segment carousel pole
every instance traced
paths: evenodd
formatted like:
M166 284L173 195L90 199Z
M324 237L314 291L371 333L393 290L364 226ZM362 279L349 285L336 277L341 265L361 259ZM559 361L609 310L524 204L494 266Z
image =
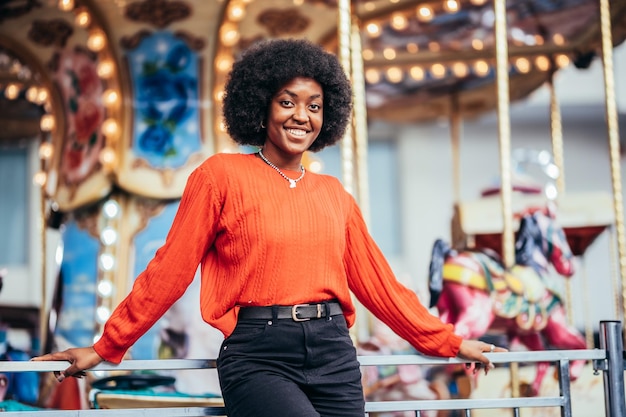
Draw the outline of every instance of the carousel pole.
M450 122L451 132L452 158L453 180L453 196L455 204L460 202L460 190L461 186L460 181L460 147L461 127L462 129L460 107L458 93L454 92L451 97Z
M368 152L367 115L364 70L362 55L362 50L360 25L357 19L353 17L351 29L352 79L354 94L354 122L355 144L357 168L357 182L359 203L365 222L369 227L370 217L369 187L367 158Z
M548 83L550 91L550 122L553 158L555 164L558 168L559 174L556 180L557 195L561 197L565 192L564 151L561 110L554 82L554 76L557 69L554 60L551 60L551 71ZM565 281L565 289L567 321L570 325L574 325L573 309L572 284L571 278ZM593 328L589 320L590 316L589 312L585 310L585 337L588 348L593 348ZM583 261L583 269L582 278L583 288L588 288L588 277L585 270ZM583 307L588 311L588 306L586 302Z
M502 253L504 265L508 269L514 265L515 257L512 199L511 136L509 109L508 46L508 42L506 14L506 0L494 0L495 29L497 100L498 130L500 157L501 186L500 195L501 199L503 227L502 234ZM519 369L517 363L511 363L510 367L511 383L511 397L519 397Z
M353 21L351 9L351 0L338 0L338 40L339 58L349 79L352 81L355 98L352 123L348 128L341 144L341 153L343 184L347 191L354 195L363 213L365 221L369 221L369 216L367 196L367 172L366 155L367 144L366 127L364 82L360 48L360 35L358 24ZM357 316L362 319L357 319L353 336L357 342L368 338L370 333L370 316L366 309L355 300ZM358 53L354 52L351 48L356 48ZM355 172L359 173L355 179Z
M351 78L351 53L350 49L351 45L351 7L350 0L338 0L338 40L339 59L345 70L348 78ZM347 129L341 144L342 177L344 186L349 193L355 195L355 163L353 133L353 125L349 125Z
M548 82L550 91L550 123L553 159L555 164L558 168L559 174L556 180L557 195L561 196L565 191L564 160L563 143L562 120L560 106L554 83L554 76L556 72L556 66L554 60L551 60L551 68L550 77ZM573 324L572 295L572 289L571 280L567 279L565 283L566 311L568 324Z
M47 300L47 244L46 221L46 193L44 187L41 187L40 196L40 216L39 221L41 244L41 299L42 297L39 315L39 338L37 346L33 346L33 350L40 354L44 353L48 329Z
M609 0L600 0L600 22L602 42L602 54L605 95L606 117L608 134L613 195L615 222L615 230L617 238L617 247L620 279L622 284L621 303L622 310L620 320L624 315L626 308L626 268L626 239L624 231L624 219L622 186L621 179L620 156L619 129L614 82L613 52L610 5Z

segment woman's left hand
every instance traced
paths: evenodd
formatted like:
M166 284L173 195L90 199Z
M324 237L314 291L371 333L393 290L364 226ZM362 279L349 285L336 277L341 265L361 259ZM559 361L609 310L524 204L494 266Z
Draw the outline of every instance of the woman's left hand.
M474 374L483 366L486 375L489 370L495 367L493 363L484 355L484 353L503 352L507 352L508 350L504 348L495 346L495 345L476 340L463 340L460 347L457 357L463 360L466 360L475 363L474 370ZM471 363L466 366L471 367Z

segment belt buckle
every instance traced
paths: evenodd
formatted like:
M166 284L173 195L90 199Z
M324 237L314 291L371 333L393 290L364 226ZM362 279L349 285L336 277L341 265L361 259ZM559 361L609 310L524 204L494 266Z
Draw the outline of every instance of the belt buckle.
M298 322L308 321L311 319L309 318L299 318L297 315L297 308L300 307L307 307L312 305L310 304L298 304L291 307L291 314L293 321ZM316 314L316 318L318 319L322 317L322 304L316 304L317 311Z
M308 321L311 319L309 318L299 318L297 315L297 308L302 307L306 307L310 305L311 304L296 304L291 307L291 314L293 321L298 322Z

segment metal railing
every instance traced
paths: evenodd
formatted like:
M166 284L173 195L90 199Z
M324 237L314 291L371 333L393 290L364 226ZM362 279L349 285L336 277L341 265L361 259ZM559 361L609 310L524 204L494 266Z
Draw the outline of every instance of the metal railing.
M626 411L624 385L624 352L621 321L601 321L600 326L600 349L492 353L487 355L496 364L552 362L556 364L559 386L559 396L512 398L386 401L367 401L365 408L366 414L388 412L413 411L416 417L421 417L422 412L429 410L464 410L466 416L470 417L470 410L483 409L512 409L514 415L518 417L521 408L548 407L560 407L562 417L572 417L569 363L575 360L583 360L592 361L595 372L603 372L605 413L605 417L626 417ZM5 412L13 416L72 417L100 417L104 416L135 417L143 416L158 417L224 416L225 412L223 406L191 407L174 407L117 409L61 410L21 411ZM154 371L215 368L216 360L173 359L175 360L128 360L116 365L103 363L92 369L94 371ZM410 355L359 356L361 366L412 365L444 365L461 364L464 362L454 358L447 359ZM0 362L0 373L33 371L42 372L62 371L68 366L65 362Z

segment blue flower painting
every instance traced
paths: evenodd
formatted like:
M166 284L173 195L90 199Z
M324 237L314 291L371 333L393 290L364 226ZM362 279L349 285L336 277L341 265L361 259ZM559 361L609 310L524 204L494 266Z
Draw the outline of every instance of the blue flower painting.
M161 169L181 167L186 163L190 155L199 150L201 146L198 103L199 80L198 73L198 57L184 41L167 32L158 32L144 39L137 48L127 54L134 92L134 133L132 149L137 157L145 160L154 168Z

